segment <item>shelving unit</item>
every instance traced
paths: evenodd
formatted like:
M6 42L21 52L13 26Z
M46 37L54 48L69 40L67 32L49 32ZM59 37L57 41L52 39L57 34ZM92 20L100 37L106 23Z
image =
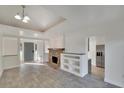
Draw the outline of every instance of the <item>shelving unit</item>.
M88 64L86 55L84 54L69 53L62 53L61 56L61 65L60 65L62 70L66 71L81 77L85 76L88 72Z

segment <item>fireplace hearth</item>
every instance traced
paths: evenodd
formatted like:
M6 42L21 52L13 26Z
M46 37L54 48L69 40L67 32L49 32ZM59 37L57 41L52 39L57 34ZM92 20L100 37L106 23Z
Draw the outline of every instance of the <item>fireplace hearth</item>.
M61 53L63 53L64 49L65 48L49 48L49 62L50 66L52 66L54 68L59 68L60 66L60 61Z

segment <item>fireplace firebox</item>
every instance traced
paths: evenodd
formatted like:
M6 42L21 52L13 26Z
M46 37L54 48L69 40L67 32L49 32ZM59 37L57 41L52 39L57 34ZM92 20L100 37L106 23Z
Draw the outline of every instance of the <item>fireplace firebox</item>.
M58 60L58 58L54 56L52 56L52 62L56 64L57 64Z

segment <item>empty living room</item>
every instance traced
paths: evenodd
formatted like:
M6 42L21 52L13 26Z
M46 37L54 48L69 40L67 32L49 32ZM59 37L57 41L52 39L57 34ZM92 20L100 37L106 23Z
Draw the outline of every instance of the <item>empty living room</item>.
M39 3L38 5L25 4L21 4L11 5L0 5L0 88L112 88L119 88L119 89L124 87L124 5L58 5L43 5Z

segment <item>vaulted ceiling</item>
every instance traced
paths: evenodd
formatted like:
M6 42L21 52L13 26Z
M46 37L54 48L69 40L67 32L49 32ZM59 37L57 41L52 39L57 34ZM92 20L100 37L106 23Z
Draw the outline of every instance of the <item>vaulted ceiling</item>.
M11 26L23 28L28 29L39 31L43 32L60 23L64 21L66 19L62 17L55 14L47 9L46 9L39 5L35 6L37 5L27 5L25 9L25 15L28 15L29 16L31 20L30 19L29 23L24 23L21 21L14 18L14 17L18 12L21 13L22 11L22 7L19 5L1 5L0 8L0 24L8 25Z

